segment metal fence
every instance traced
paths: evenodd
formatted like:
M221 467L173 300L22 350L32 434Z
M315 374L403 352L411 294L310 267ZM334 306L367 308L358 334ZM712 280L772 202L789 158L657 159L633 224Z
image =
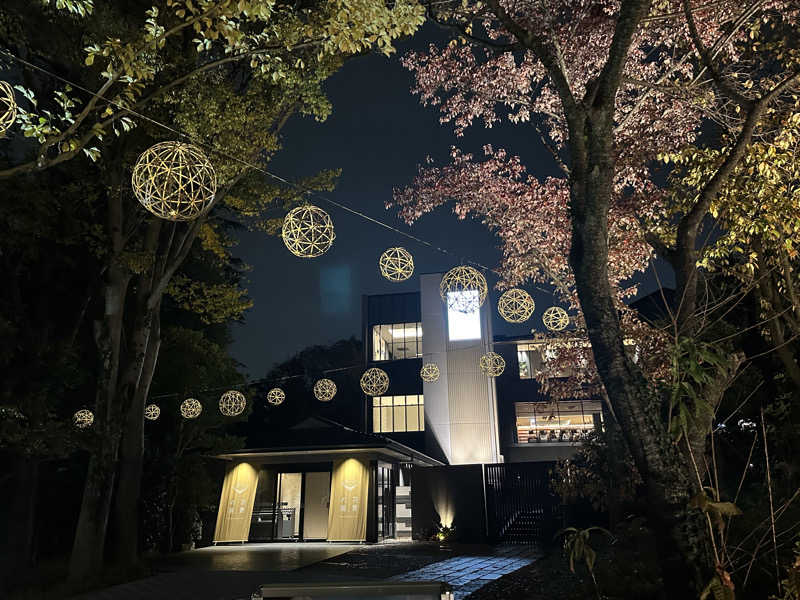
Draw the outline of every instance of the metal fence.
M549 472L555 464L548 462L536 463L506 463L485 465L485 481L487 532L490 540L496 542L527 544L548 544L555 534L563 525L563 514L558 498L550 489Z

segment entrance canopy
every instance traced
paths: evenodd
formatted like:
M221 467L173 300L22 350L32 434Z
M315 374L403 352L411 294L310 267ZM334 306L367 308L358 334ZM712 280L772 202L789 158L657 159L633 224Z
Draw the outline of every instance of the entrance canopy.
M222 488L214 542L230 542L286 540L371 541L394 536L394 493L399 465L438 466L442 463L418 451L383 436L362 433L325 419L314 417L305 420L274 439L274 444L267 448L249 449L224 454L217 457L229 462Z
M253 463L297 463L330 461L347 456L355 455L392 462L410 463L419 466L441 466L442 462L414 449L381 435L363 433L322 417L310 417L287 429L284 434L274 436L274 441L267 447L255 449L247 449L219 455L218 458L233 461L245 461Z

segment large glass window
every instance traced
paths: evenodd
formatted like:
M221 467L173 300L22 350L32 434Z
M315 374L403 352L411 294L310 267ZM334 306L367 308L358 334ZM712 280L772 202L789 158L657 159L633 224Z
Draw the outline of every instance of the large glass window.
M373 431L377 433L420 431L424 431L424 399L422 395L407 395L405 396L382 396L373 398Z
M481 339L480 309L477 309L470 313L466 313L449 308L450 301L448 304L448 337L450 341ZM459 292L449 292L447 297L457 296L472 297L476 306L478 301L478 291L463 291Z
M602 413L600 401L566 401L564 402L515 402L517 438L518 443L559 442L578 442L585 438L588 432L602 426Z
M373 361L381 361L422 357L422 327L420 322L415 323L406 323L374 325L372 331L372 337Z
M519 375L520 379L530 379L535 377L542 367L542 362L540 353L533 344L517 344L517 352L519 368Z

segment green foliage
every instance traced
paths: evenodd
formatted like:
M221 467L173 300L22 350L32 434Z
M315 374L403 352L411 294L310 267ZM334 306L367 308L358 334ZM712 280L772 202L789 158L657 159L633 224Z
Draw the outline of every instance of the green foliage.
M708 515L721 531L724 527L724 518L741 515L742 511L732 502L720 501L713 499L718 497L717 491L712 488L706 486L702 491L695 495L689 502L689 507L697 509ZM709 497L708 493L712 494Z
M247 297L247 290L231 284L213 284L203 281L194 281L183 275L178 275L172 279L168 287L167 292L178 304L182 308L190 311L197 315L202 322L208 324L225 322L241 318L244 312L253 306L252 300Z
M780 596L770 596L771 600L800 600L800 537L796 537L793 550L793 562L785 568L786 574L780 583L781 592Z
M718 566L717 572L710 580L706 586L702 591L700 595L700 600L735 600L735 588L729 574Z
M273 0L159 0L141 13L127 3L111 3L94 7L92 0L56 0L55 9L66 11L67 17L50 13L51 2L43 1L38 21L31 13L32 7L15 3L0 9L0 22L13 19L18 13L24 15L22 21L28 28L45 23L57 30L61 19L79 17L84 32L82 56L71 77L109 100L81 99L66 85L48 95L50 107L40 108L39 92L20 88L30 104L19 113L25 135L40 142L35 168L43 168L71 158L83 150L94 161L101 151L96 145L106 134L124 135L140 122L128 110L151 110L151 100L190 83L197 75L218 73L221 65L247 66L257 85L276 87L282 97L297 99L302 111L322 119L331 110L318 86L345 58L374 48L387 55L394 52L393 41L414 32L424 21L424 7L414 0L403 0L389 4L376 0L331 0L311 5L300 5ZM68 55L52 57L59 62L68 59ZM238 129L253 134L257 129Z
M593 573L597 554L590 544L591 535L595 532L604 534L613 539L613 535L607 529L597 526L591 526L591 527L580 529L573 527L568 527L560 530L556 533L555 538L563 537L563 542L569 561L570 571L575 573L575 563L583 561L589 573Z
M601 432L591 432L581 445L575 455L571 458L558 461L554 469L551 481L551 485L564 504L572 504L581 499L588 500L596 511L603 512L619 508L611 504L625 504L634 501L638 487L643 483L625 443L619 443L613 450L609 443L609 431ZM620 463L620 472L615 472L614 467L615 461ZM622 453L622 456L611 456L612 452Z
M776 262L783 251L791 260L798 256L797 241L800 237L800 164L796 159L800 143L800 110L796 110L771 124L777 132L749 144L745 155L712 203L710 211L722 233L707 244L700 265L708 269L734 274L744 281L751 282L756 273L759 252L764 252ZM674 191L671 204L678 213L696 201L697 194L714 174L731 147L701 148L691 146L678 153L663 157L665 161L677 165L672 177Z
M250 398L246 412L235 418L221 416L217 404L222 390L203 394L198 390L240 385L244 380L237 364L229 355L226 348L210 340L201 332L175 326L165 329L162 341L162 354L152 384L153 396L162 409L159 420L146 425L144 503L149 509L143 516L150 547L171 548L173 540L180 544L188 541L186 525L192 523L195 512L213 505L218 501L220 479L214 469L216 461L210 457L243 447L244 439L230 430L249 416L252 403ZM203 405L203 411L199 417L190 421L182 418L179 412L180 403L189 395L198 398ZM171 393L180 390L180 395L158 399L159 393Z
M669 429L676 442L685 436L694 422L706 420L713 415L715 408L704 395L704 390L714 382L719 372L728 365L728 355L722 347L682 336L671 348L671 359L670 406Z

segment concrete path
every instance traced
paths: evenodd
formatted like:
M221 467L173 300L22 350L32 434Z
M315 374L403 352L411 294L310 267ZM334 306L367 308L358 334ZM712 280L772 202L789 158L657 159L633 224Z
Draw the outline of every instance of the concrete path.
M155 566L158 574L75 597L81 600L247 600L262 584L300 582L328 582L360 580L425 581L445 581L454 587L456 600L460 600L489 582L529 564L539 556L533 549L520 546L490 547L459 547L458 555L397 575L401 563L390 566L382 565L366 568L360 564L366 553L396 558L395 552L412 552L419 544L391 544L371 546L361 546L320 543L290 544L272 543L204 548L174 555L159 561ZM356 549L354 555L338 557ZM424 556L417 564L425 564Z
M184 552L165 558L154 565L159 574L130 582L113 586L75 597L79 600L225 600L246 599L263 584L273 581L286 581L288 572L348 552L358 546L320 543L273 543L210 547Z
M494 548L482 555L463 555L428 565L420 569L392 577L391 580L402 581L441 581L449 583L453 588L456 600L461 600L474 591L494 580L528 565L541 556L539 552L524 546L505 546Z

